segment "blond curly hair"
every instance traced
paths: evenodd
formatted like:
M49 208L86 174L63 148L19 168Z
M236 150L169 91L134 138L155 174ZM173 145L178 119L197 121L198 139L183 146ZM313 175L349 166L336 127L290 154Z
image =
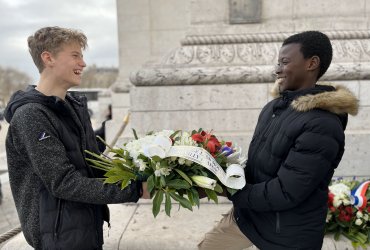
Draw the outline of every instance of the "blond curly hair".
M55 55L57 53L61 50L62 45L72 42L76 42L80 44L81 48L84 49L87 47L87 37L80 31L72 29L58 27L54 26L55 27L45 27L38 30L32 35L28 37L28 43L29 51L35 64L39 71L41 73L45 67L41 58L41 54L45 51L47 51Z

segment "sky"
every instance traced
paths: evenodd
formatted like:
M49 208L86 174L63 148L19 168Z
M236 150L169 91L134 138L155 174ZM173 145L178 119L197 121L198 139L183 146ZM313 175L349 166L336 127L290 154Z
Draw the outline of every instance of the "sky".
M88 39L88 49L83 53L87 66L94 64L104 67L118 66L118 44L117 23L116 0L8 0L0 0L0 67L11 67L19 70L29 75L33 81L37 81L39 75L37 70L28 51L27 42L27 38L40 28L47 26L57 26L76 29L83 31Z

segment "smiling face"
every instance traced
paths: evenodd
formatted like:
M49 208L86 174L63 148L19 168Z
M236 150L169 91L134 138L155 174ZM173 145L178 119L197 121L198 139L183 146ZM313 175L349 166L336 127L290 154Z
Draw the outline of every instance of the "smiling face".
M75 42L71 42L62 45L59 51L51 55L51 61L52 63L50 68L53 74L56 81L67 89L71 87L78 86L81 82L81 77L83 69L86 65L83 59L83 55L81 47L79 43Z
M276 76L276 80L279 85L280 92L285 90L289 90L293 91L302 89L315 84L315 82L312 83L311 76L312 71L311 66L311 59L305 59L301 51L301 45L297 43L293 43L282 46L279 53L278 63L275 70Z

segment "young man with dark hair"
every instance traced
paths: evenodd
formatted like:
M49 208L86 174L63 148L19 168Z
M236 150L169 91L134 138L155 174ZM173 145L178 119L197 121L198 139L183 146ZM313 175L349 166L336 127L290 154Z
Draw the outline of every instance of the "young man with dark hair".
M246 186L229 198L233 203L233 208L212 231L206 234L204 239L199 245L199 249L243 249L253 245L263 250L312 249L321 249L327 212L328 186L344 152L345 137L344 132L349 114L355 115L358 110L358 100L349 90L341 86L317 85L317 80L328 70L332 57L332 48L329 38L321 32L308 31L286 38L280 50L276 70L275 99L268 103L262 110L249 148L247 164L245 168Z
M131 183L126 189L122 190L116 185L104 185L102 181L94 177L102 177L100 173L87 164L85 150L99 152L90 120L85 97L73 97L66 91L72 87L80 84L82 71L86 65L83 59L82 51L87 45L87 37L79 31L57 27L44 27L28 38L29 51L40 73L40 77L37 87L31 86L25 91L19 91L13 95L6 109L6 119L10 124L6 140L6 147L10 184L23 233L28 243L36 249L75 249L81 250L102 249L103 241L103 221L109 221L108 203L136 202L140 197L149 198L145 184L138 181Z

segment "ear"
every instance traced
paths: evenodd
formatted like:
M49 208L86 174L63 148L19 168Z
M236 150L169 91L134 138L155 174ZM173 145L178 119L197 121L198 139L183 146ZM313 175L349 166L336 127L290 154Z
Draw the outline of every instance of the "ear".
M54 63L54 59L52 53L47 51L43 51L41 54L41 58L43 62L45 68L48 67L52 66Z
M313 71L319 68L320 64L320 58L318 56L315 56L311 57L308 61L308 65L307 70L312 71Z

